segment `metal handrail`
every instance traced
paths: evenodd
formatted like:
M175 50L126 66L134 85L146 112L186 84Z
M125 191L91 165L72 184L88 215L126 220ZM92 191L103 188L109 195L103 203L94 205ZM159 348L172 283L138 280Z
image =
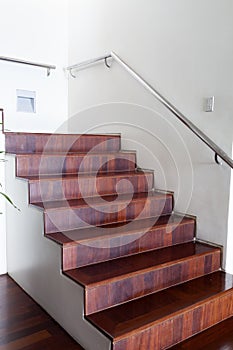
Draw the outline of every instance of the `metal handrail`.
M13 63L17 63L27 65L43 68L47 69L47 76L51 75L50 74L51 69L56 69L56 66L32 62L24 60L12 58L8 57L0 56L0 60L9 62Z
M112 58L146 89L148 91L158 100L170 111L190 130L215 153L215 161L219 164L218 157L220 158L233 169L233 160L216 144L203 132L194 124L182 113L164 97L158 92L144 79L137 73L127 64L115 53L111 52L112 53L91 60L85 61L75 65L67 67L72 77L77 78L72 72L72 70L78 70L83 69L93 64L104 60L106 65L109 67L107 63L107 58Z

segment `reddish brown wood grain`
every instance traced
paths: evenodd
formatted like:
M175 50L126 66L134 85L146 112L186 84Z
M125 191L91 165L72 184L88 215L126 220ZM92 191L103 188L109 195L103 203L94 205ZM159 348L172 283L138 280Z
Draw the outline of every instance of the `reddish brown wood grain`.
M37 154L17 155L16 160L16 176L29 178L33 176L38 176L43 178L44 175L58 175L83 173L102 173L120 171L135 171L135 153L119 152L117 153L103 153L95 154L91 153L61 154Z
M40 350L44 349L53 350L85 350L79 345L37 304L36 304L8 275L0 276L0 350Z
M152 218L129 223L119 226L119 224L102 226L97 228L69 231L62 233L54 233L46 236L58 243L63 245L63 270L73 269L79 267L138 253L182 243L188 242L193 240L195 232L195 223L194 219L172 215L158 218Z
M3 326L0 331L0 335L1 339L0 344L3 350L11 349L15 342L22 340L27 350L39 350L43 349L56 350L82 350L82 348L61 329L38 305L34 303L32 299L23 292L7 275L0 277L0 306L1 310L0 317L0 324ZM224 321L169 349L172 350L221 350L219 349L229 350L233 350L233 319L232 317ZM179 316L174 324L174 332L175 340L179 340L183 324L183 320L187 321L186 326L190 324L191 319ZM33 316L41 321L34 328L32 322ZM22 310L23 317L16 317L15 310ZM37 338L39 334L45 335L50 334L45 339ZM37 340L30 345L26 342L29 340ZM33 309L33 313L29 312Z
M107 310L87 316L90 321L107 335L113 339L113 350L130 350L165 349L231 316L233 311L233 280L231 275L228 275L223 272L216 272L168 289Z
M112 134L106 135L96 134L87 134L83 135L73 134L59 134L33 133L5 132L5 149L7 153L19 154L22 153L39 153L43 152L47 153L66 152L87 152L91 150L96 152L111 151L118 151L120 148L120 134Z
M173 350L201 350L205 349L212 350L233 350L233 317L221 322L214 326L179 344L169 349Z
M45 208L44 211L45 233L50 233L60 231L65 231L77 228L92 226L97 226L110 223L123 222L130 220L140 219L163 215L171 214L173 207L173 198L172 194L163 194L152 191L147 194L141 193L134 194L132 199L131 195L107 196L101 198L101 199L93 197L88 201L88 205L83 199L75 200L71 200L63 202L58 201L45 203L36 203L34 204Z
M16 176L28 180L30 203L44 212L45 236L62 246L62 265L63 273L74 281L82 285L85 291L85 318L112 340L112 350L161 350L166 349L200 332L233 315L233 277L220 271L220 248L194 242L196 218L173 214L173 194L154 190L153 171L142 172L136 169L136 152L120 152L120 135L83 135L6 133L6 152L16 153ZM44 348L44 343L52 338L51 333L48 329L35 329L37 330L7 344L13 349L24 348L29 350L32 345L34 350ZM7 342L1 344L0 336L0 350ZM59 343L57 349L61 348Z
M80 284L85 287L85 292L86 298L85 300L86 314L90 314L113 306L172 286L217 270L220 268L220 249L201 244L189 243L179 245L158 250L139 254L77 269L69 270L65 274ZM102 298L103 294L109 298Z
M146 192L151 191L153 187L153 172L144 172L135 172L123 173L119 172L94 175L78 174L80 175L72 175L61 177L54 177L38 179L33 179L29 180L29 197L30 203L44 201L58 200L73 199L77 199L85 197L102 196L107 195L127 193L134 192L132 193Z

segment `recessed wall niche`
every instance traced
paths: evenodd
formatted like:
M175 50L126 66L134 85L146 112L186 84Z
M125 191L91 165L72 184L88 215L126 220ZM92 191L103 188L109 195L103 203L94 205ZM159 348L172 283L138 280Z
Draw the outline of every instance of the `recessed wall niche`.
M17 112L36 113L36 92L34 91L21 90L17 89L16 91L17 97Z

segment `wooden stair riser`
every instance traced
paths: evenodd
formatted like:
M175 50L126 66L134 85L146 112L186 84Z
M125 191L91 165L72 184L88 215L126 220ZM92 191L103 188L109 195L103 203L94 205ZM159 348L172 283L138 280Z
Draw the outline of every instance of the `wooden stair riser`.
M124 278L111 281L105 281L99 285L87 287L85 291L85 313L88 315L105 309L134 299L179 284L188 280L193 279L218 270L220 267L220 250L214 252L198 256L194 256L183 260L184 261L173 262L167 266L159 266L155 269L151 269L146 271L137 271L137 273L132 276L125 276ZM103 295L108 296L107 298L103 298Z
M233 321L233 317L232 316L222 321L205 330L169 348L171 350L193 350L191 349L200 350L204 350L202 349L211 350L231 350L232 348Z
M67 178L55 180L41 180L29 182L29 197L31 203L36 202L70 199L76 199L88 197L108 195L109 194L116 194L129 193L132 191L133 193L146 192L151 191L153 187L153 173L134 173L129 175L114 175L106 177L102 176L94 177L88 177L78 176L75 178L67 179Z
M181 312L178 312L165 319L150 325L147 329L138 329L138 331L133 333L126 338L114 341L112 348L114 350L136 350L149 349L164 350L208 328L232 316L233 312L233 290L217 295L204 303L198 305L194 305Z
M84 135L62 134L51 134L17 133L5 133L5 148L7 153L19 154L22 153L40 153L44 152L47 153L54 152L52 153L61 152L87 152L95 150L95 152L112 151L118 151L120 148L120 135Z
M137 155L133 152L120 152L120 135L81 135L6 133L6 152L16 154L16 176L29 179L30 202L44 211L45 235L62 245L63 259L63 274L83 286L85 294L84 306L87 320L112 341L112 350L165 350L233 315L233 277L218 270L220 266L220 249L192 242L195 230L195 219L177 226L170 224L170 231L164 219L162 225L151 227L141 235L140 226L135 230L127 230L130 221L137 224L143 219L169 215L173 209L173 198L171 194L155 196L153 191L153 176L148 174L139 178L135 175L131 180L133 187L129 183L116 188L119 177L110 176L109 172L126 172L124 178L129 180L130 172L135 172ZM117 223L121 223L126 232L115 232L113 236L109 234L90 237L92 228L87 227L113 224L118 229ZM85 231L90 233L87 239L83 236L77 241L67 238L63 233L68 232ZM96 191L93 184L86 174L92 175L98 173ZM132 187L135 194L133 199L125 195ZM78 180L71 177L80 174L83 178ZM187 247L196 245L192 254ZM145 200L146 191L153 192ZM89 205L84 202L83 197L88 197ZM175 250L180 243L179 254ZM115 196L117 188L120 197ZM205 248L198 249L198 244ZM95 196L97 191L100 197Z
M89 315L85 317L106 335L112 338L113 348L119 350L131 350L152 349L163 350L219 322L233 314L233 276L220 271L216 271L163 290ZM175 323L178 318L181 322ZM201 249L205 247L198 245Z
M167 215L171 213L173 209L173 199L172 195L164 195L159 199L155 197L149 197L144 200L133 200L129 203L125 202L116 203L106 202L93 208L87 206L80 208L70 208L67 202L67 208L45 210L44 215L45 233L50 233L60 231L65 231L83 227L95 226L119 222L124 222L130 220L139 219L162 215Z
M178 224L172 224L168 226L165 225L161 227L154 227L148 230L148 232L133 232L130 234L123 233L113 238L100 239L96 238L83 243L81 242L74 245L63 247L63 269L64 271L80 267L113 259L155 249L167 247L172 245L190 242L194 239L195 229L195 221L191 218L189 222Z
M20 177L40 176L47 175L67 174L88 173L102 173L119 171L126 172L135 171L136 156L135 153L119 152L120 153L86 154L68 154L60 155L56 154L52 155L43 154L43 155L38 154L28 155L18 155L16 158L16 175Z

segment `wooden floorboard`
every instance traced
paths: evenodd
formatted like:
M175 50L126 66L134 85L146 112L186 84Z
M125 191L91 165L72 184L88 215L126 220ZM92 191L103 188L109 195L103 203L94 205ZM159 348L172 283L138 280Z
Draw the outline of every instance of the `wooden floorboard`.
M7 275L0 276L0 350L71 350L84 350L37 304Z

